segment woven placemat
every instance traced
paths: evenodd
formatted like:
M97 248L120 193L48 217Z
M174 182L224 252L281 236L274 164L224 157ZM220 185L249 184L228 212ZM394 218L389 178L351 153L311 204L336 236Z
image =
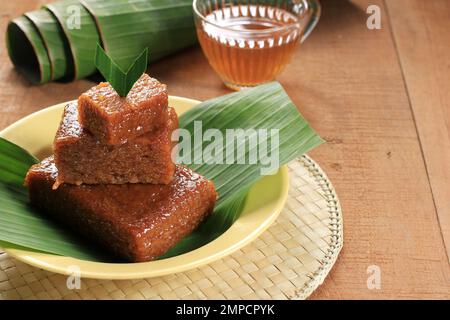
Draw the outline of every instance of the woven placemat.
M255 241L227 257L203 267L185 272L162 277L138 280L121 281L110 281L90 279L81 279L81 289L68 289L66 285L67 280L65 276L38 269L11 258L5 252L0 252L0 299L7 299L305 299L321 284L332 267L343 244L343 231L342 216L338 198L329 180L317 164L310 157L305 156L289 164L290 184L289 194L286 205L276 222Z

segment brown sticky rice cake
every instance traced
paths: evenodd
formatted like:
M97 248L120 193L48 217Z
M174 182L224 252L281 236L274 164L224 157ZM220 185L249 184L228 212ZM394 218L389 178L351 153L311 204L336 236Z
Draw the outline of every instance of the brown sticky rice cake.
M153 132L148 133L122 144L114 146L106 145L101 143L81 126L77 119L77 108L76 103L70 103L65 108L62 120L54 141L55 162L59 172L58 180L55 187L62 183L81 184L106 184L143 183L166 184L170 182L173 176L175 168L171 155L172 148L175 144L171 138L172 133L178 126L178 118L173 108L168 109L169 117L164 126Z
M101 142L105 144L114 145L120 144L157 129L165 124L167 120L168 97L166 85L162 84L148 75L144 73L134 85L126 97L120 97L111 85L107 82L103 82L93 87L81 95L78 100L79 120L82 126L96 137Z
M77 185L63 184L57 190L51 189L58 176L58 171L51 156L50 157L31 167L26 178L31 204L88 238L98 243L126 261L135 262L149 261L162 255L184 237L195 229L213 210L217 196L213 183L189 169L177 165L173 179L168 185L140 184L106 185Z

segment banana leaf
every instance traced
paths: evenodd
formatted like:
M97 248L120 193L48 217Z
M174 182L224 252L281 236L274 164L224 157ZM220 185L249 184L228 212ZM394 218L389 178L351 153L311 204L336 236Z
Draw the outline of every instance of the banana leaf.
M51 78L53 80L57 80L72 75L73 77L73 63L68 42L61 27L54 16L46 9L41 9L24 14L34 25L38 32L46 48L50 60L52 73Z
M227 129L246 129L263 128L267 130L279 129L279 165L285 164L323 142L302 117L282 87L278 82L273 82L208 100L180 116L180 127L185 128L190 132L200 131L195 126L195 121L202 121L202 128L203 132L209 129L219 129L224 136ZM262 164L222 164L210 165L203 162L198 164L195 163L189 166L194 170L213 180L220 197L215 207L220 207L231 195L242 188L247 188L259 178ZM191 145L195 146L184 157L194 159L200 150L204 150L210 142L206 141L202 144L195 144L193 140L195 136L193 133ZM247 160L257 146L247 148L244 156ZM227 141L226 149L229 144L235 142Z
M147 47L149 48L149 63L164 56L196 43L196 34L193 21L192 0L135 0L131 1L125 0L108 1L100 0L81 0L81 2L93 16L97 25L104 49L123 70L127 70L136 57Z
M300 156L323 142L300 114L279 83L275 82L206 101L191 109L180 116L180 127L186 129L192 136L197 129L194 122L202 121L203 129L217 129L223 132L227 129L242 128L279 129L279 152L280 166ZM106 261L100 254L101 250L97 251L60 225L48 220L44 216L28 205L26 189L22 186L22 182L28 168L37 161L24 150L4 140L0 140L0 213L0 245L9 246L18 246L51 253L96 261ZM195 249L211 241L227 230L239 216L248 190L257 181L261 178L261 169L264 165L260 162L253 164L212 164L200 163L189 166L196 171L214 181L219 198L213 214L195 231L183 239L162 258L173 256ZM250 147L246 147L247 140L236 140L236 148L244 146L248 154ZM200 147L193 143L187 153L194 155Z
M27 77L33 84L38 84L47 82L51 80L51 63L44 43L34 25L26 17L22 16L11 21L7 26L6 39L7 47L9 55L13 63L19 71Z
M100 40L95 22L89 12L82 6L78 0L63 0L45 6L54 16L58 21L68 41L74 65L73 79L80 79L90 75L96 72L94 61L94 57L97 44Z
M33 22L33 27L21 17L11 22L7 32L9 55L15 66L29 79L34 83L43 83L53 80L72 80L84 78L95 73L94 56L97 43L102 44L106 51L123 70L127 70L137 55L147 47L149 48L148 61L152 62L164 56L196 43L196 34L194 25L191 0L63 0L45 5L43 9L27 13L24 15Z

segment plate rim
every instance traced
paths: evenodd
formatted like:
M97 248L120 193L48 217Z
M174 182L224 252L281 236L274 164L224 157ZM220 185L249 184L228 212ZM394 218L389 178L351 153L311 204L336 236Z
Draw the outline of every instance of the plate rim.
M73 270L67 267L67 263L61 262L55 264L50 262L53 259L68 259L74 265L87 263L99 271L86 270L80 269L79 275L83 278L118 280L129 280L156 277L185 271L202 266L225 257L242 248L249 243L254 240L270 226L274 222L281 212L287 200L289 187L289 177L287 165L283 165L279 169L277 174L281 175L280 195L274 204L275 208L269 213L260 226L251 232L235 241L232 245L207 256L199 260L192 260L179 266L176 265L169 268L152 270L151 265L161 261L165 261L173 259L180 259L180 257L194 253L203 248L212 246L217 240L225 238L234 232L239 226L238 220L229 229L216 239L205 245L197 249L181 255L167 259L136 263L109 263L88 261L75 258L47 253L29 251L22 249L3 247L2 249L13 257L27 264L56 273L66 275L73 275ZM0 131L0 137L22 125L31 119L41 113L50 112L54 109L59 109L71 101L68 101L50 106L36 111L16 121ZM149 266L148 271L121 272L117 271L101 271L105 268L118 268L129 265ZM194 99L176 96L169 96L169 101L177 103L186 103L191 107L202 102Z

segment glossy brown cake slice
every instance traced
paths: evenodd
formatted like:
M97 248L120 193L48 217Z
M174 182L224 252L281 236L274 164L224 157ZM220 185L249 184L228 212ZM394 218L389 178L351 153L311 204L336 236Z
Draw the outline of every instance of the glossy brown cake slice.
M106 82L102 82L81 95L78 100L79 116L79 120L83 127L93 134L99 141L105 144L114 145L120 144L165 125L167 118L168 96L166 86L144 73L134 85L126 97L120 97L110 84Z
M115 185L77 185L63 184L56 190L51 189L58 176L58 171L51 156L30 168L26 178L30 199L32 204L83 235L96 242L127 261L136 262L148 261L156 258L164 253L197 227L213 210L217 195L213 183L191 170L181 166L177 166L173 180L168 185L135 184Z
M122 144L114 146L102 144L95 137L84 129L78 121L77 107L76 103L69 103L65 108L62 120L54 141L55 162L59 172L58 178L55 187L62 183L81 184L111 184L134 183L145 183L166 184L171 181L175 170L175 165L171 158L171 151L175 143L171 139L172 132L178 127L178 118L173 108L168 109L169 116L164 126L153 132L148 133Z

